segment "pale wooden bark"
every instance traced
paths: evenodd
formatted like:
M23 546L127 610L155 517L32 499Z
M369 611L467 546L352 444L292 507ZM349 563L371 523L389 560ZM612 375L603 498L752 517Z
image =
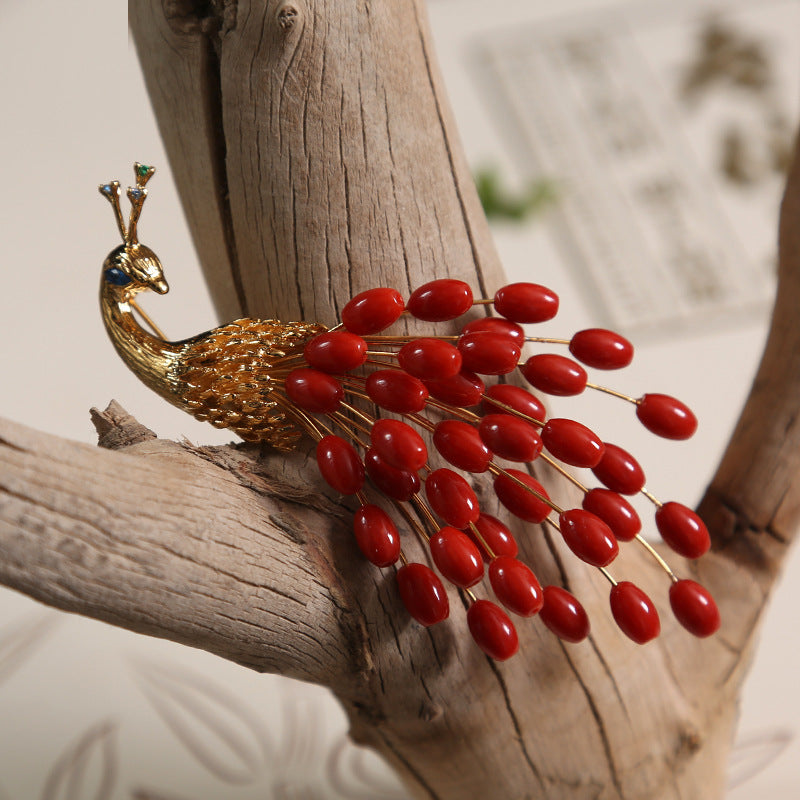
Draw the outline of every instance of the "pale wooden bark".
M328 498L304 476L286 483L297 463L287 463L280 476L271 475L258 461L234 448L204 448L160 440L113 403L105 413L93 412L103 449L60 439L0 420L3 504L0 510L1 581L59 608L84 613L117 625L200 647L258 670L280 672L317 683L352 669L342 632L352 625L351 639L363 624L347 607L324 562L328 555L309 545L308 532L329 529L347 519L348 511Z
M115 454L66 443L8 424L0 433L2 492L0 581L63 608L207 649L242 663L322 683L337 693L351 719L353 737L387 756L418 797L720 798L739 689L769 586L797 526L798 391L782 367L799 349L783 350L777 339L798 335L792 310L797 307L800 256L792 226L783 226L783 284L767 365L774 435L741 435L704 504L714 527L715 551L700 562L700 578L718 595L725 621L719 637L698 643L667 620L661 640L642 649L630 644L609 621L606 584L542 531L528 530L522 553L544 579L576 587L594 619L591 641L575 647L559 643L536 622L520 624L521 654L506 664L491 663L472 645L456 593L451 621L426 631L407 621L390 578L358 558L349 537L346 508L324 493L304 456L259 458L251 448L194 449L153 439L114 409L101 420L106 444L124 448ZM351 294L378 283L406 290L436 274L462 277L481 291L501 285L502 278L447 109L420 6L413 1L219 2L225 18L193 16L194 4L136 0L130 4L132 27L175 173L220 314L312 318L329 324ZM639 552L628 548L618 569L663 600L664 585ZM783 212L791 219L800 197L796 167ZM776 493L754 490L740 503L738 485L745 481L756 487L775 482ZM148 489L145 498L131 498L118 489L135 479ZM80 484L74 480L76 462L86 466Z

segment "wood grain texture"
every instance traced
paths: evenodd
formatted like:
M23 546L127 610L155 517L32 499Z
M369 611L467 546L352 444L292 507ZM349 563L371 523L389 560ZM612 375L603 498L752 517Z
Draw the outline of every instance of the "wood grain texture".
M0 426L2 560L0 581L59 608L74 610L136 631L194 645L261 671L279 671L319 683L325 675L349 670L338 618L342 604L335 582L326 580L320 553L304 545L308 530L330 530L347 519L347 512L303 481L287 486L234 449L200 448L141 436L141 426L114 405L100 417L108 440L108 427L116 431L115 452L60 440L5 421ZM266 639L258 630L265 626L274 630ZM295 500L299 514L286 515ZM351 614L356 629L362 624Z
M104 444L117 452L76 446L5 422L0 430L0 581L59 607L202 648L243 664L321 683L333 689L350 716L352 737L377 749L396 767L415 796L427 798L722 798L738 695L766 597L798 520L798 409L797 353L800 253L796 230L800 177L794 168L783 210L780 299L773 334L752 400L769 404L745 413L734 444L702 507L713 527L714 551L696 566L674 559L676 570L705 582L721 601L724 629L710 642L697 642L666 618L662 638L643 648L632 645L609 620L607 586L600 576L571 557L545 529L527 528L521 554L545 581L577 588L593 620L593 635L581 646L561 644L536 621L520 625L521 654L503 665L486 660L469 639L461 597L451 591L452 620L423 630L403 613L391 577L367 565L352 546L347 505L326 493L306 457L261 456L251 448L195 448L155 439L117 408L96 416ZM131 25L206 274L222 314L332 321L351 294L373 285L392 285L404 292L434 276L463 277L479 290L491 292L503 281L435 68L421 2L350 0L174 2L131 0ZM627 547L614 572L635 576L644 589L663 601L666 586L641 552ZM144 497L124 492L126 485L141 485ZM409 558L423 558L420 548L409 542ZM492 514L492 499L484 491L480 500Z

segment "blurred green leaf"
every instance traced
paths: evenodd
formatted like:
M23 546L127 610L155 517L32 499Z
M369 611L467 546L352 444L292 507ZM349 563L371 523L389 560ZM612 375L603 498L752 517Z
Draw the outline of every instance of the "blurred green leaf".
M521 222L539 213L558 199L558 194L554 183L547 179L540 179L529 182L521 192L513 193L503 186L499 170L493 166L477 170L474 177L479 197L487 218L492 219L501 219Z

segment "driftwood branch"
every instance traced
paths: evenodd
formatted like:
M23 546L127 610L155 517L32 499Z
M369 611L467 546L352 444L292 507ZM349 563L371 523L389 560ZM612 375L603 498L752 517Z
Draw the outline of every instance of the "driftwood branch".
M337 694L351 719L353 737L384 754L418 797L720 798L739 689L765 600L798 521L798 321L800 258L795 221L800 201L800 167L794 165L783 208L780 296L764 363L732 445L701 507L714 532L714 551L699 563L699 577L718 596L725 623L715 639L699 643L669 623L658 642L639 649L627 641L607 618L607 588L595 572L575 563L545 531L530 531L521 549L544 581L577 586L594 620L592 639L580 646L562 645L538 624L520 625L521 655L499 666L483 657L470 641L457 594L452 593L452 620L429 631L411 623L401 609L392 580L357 557L350 538L348 508L325 491L302 453L287 459L245 447L203 448L157 440L116 406L95 415L104 450L72 444L6 422L0 429L0 581L52 605L205 649L240 663L325 684ZM204 269L222 316L304 317L330 324L351 294L380 283L406 291L435 275L459 277L486 292L503 282L441 88L420 3L357 0L184 3L131 0L131 26ZM635 549L621 556L626 574L649 574Z
M789 544L796 533L800 511L800 340L800 223L800 140L789 174L781 210L779 228L779 279L769 338L748 399L718 469L699 507L715 536L715 548L745 568L760 581L765 593L769 591Z
M336 571L324 563L328 555L315 549L310 537L346 524L349 512L328 499L306 476L290 479L302 465L301 457L283 464L282 474L274 475L245 448L202 448L158 439L113 403L105 413L92 412L105 449L111 445L121 453L66 441L6 422L0 423L3 484L1 581L49 604L141 632L200 647L260 671L273 671L320 683L352 670L346 645L362 624L337 593ZM352 624L354 628L344 639L341 634Z

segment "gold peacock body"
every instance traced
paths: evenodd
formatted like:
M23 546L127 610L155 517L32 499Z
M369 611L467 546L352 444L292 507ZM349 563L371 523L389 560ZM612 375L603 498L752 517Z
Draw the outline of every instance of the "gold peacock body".
M149 289L163 295L169 290L159 259L152 250L137 241L137 223L147 191L145 186L155 169L138 163L134 165L137 186L127 188L132 210L127 230L120 207L120 185L116 180L100 186L100 191L111 202L124 243L111 252L103 263L100 298L105 327L119 355L143 382L165 399L201 420L221 428L229 428L246 441L263 441L281 450L293 449L302 434L296 416L276 391L286 371L283 364L296 358L310 338L326 330L322 325L299 322L241 319L182 341L168 342L135 302L136 295ZM135 312L144 318L156 335L139 325Z
M634 355L630 342L612 331L591 328L566 339L527 337L520 323L544 322L557 314L558 297L548 288L528 282L499 289L492 299L474 300L470 287L461 281L440 278L418 288L406 303L396 289L372 288L350 300L342 310L342 323L329 331L318 323L241 319L182 341L169 342L135 302L140 291L169 291L158 256L137 240L137 225L153 168L135 163L136 186L126 189L132 207L127 227L120 208L120 182L113 181L98 187L112 205L123 242L103 262L100 297L103 319L112 342L125 363L155 392L200 420L231 430L243 439L290 451L304 433L316 440L316 459L323 477L336 492L358 498L353 531L360 550L381 569L396 564L399 593L410 614L424 626L439 622L449 615L448 596L438 575L426 564L407 562L398 529L387 510L400 512L408 535L421 539L439 572L468 598L467 623L482 651L499 661L512 656L519 645L513 622L500 606L473 593L484 577L484 561L494 597L508 610L522 617L537 616L553 633L572 643L587 637L590 622L578 599L560 586L541 586L532 570L518 558L515 538L504 522L483 512L467 477L490 476L497 499L512 515L529 524L526 533L539 536L539 526L551 526L578 558L598 569L611 585L610 608L621 631L643 644L660 633L660 617L651 599L631 581L617 581L608 570L623 543L634 542L645 548L669 580L669 602L678 621L696 636L709 636L720 626L719 614L709 592L690 579L680 579L640 533L641 519L625 495L655 507L655 524L664 541L683 558L696 559L710 547L709 531L693 511L677 502L663 503L644 487L645 474L633 456L572 419L548 418L540 399L524 388L490 380L518 370L532 387L551 395L574 396L589 388L631 402L644 427L665 438L684 439L693 434L697 422L688 407L668 395L646 394L636 399L590 382L582 364L605 370L625 367ZM455 320L476 305L491 305L498 315L468 321L457 336L382 335L403 313L428 322ZM505 461L526 465L537 459L548 462L583 493L582 508L560 509L529 471L504 466ZM542 351L520 361L527 344L567 346L574 359ZM590 470L602 486L591 488L565 470L564 465ZM437 452L432 454L417 429L428 434ZM436 468L434 456L448 465Z

